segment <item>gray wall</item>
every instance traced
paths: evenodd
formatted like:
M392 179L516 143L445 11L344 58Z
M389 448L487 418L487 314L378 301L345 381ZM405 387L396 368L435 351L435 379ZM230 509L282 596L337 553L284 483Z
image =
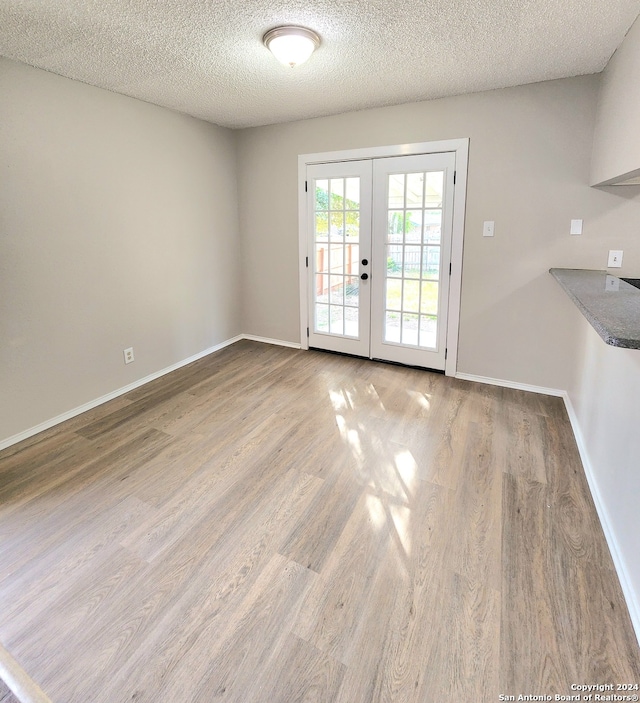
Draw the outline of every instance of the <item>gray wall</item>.
M191 356L240 333L236 157L234 133L167 110L6 60L0 60L0 437L0 441ZM125 367L121 350L133 345L136 361Z
M241 232L243 236L244 332L299 343L297 154L462 137L470 137L470 152L458 366L459 372L551 388L564 389L573 364L572 354L575 324L555 308L555 283L547 272L550 267L606 268L608 248L624 249L624 272L640 272L639 190L594 189L588 186L598 82L598 75L366 111L241 131L238 146ZM577 237L568 235L571 218L584 218L584 235ZM495 238L482 238L482 220L496 220Z

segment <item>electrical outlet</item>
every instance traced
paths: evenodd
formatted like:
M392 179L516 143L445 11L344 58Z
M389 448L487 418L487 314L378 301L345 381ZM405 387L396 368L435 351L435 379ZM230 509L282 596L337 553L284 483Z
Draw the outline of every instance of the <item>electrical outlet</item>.
M608 257L608 268L617 268L622 267L623 251L619 250L610 250Z
M124 359L124 363L127 364L132 363L134 360L134 352L133 347L131 347L124 350L123 349Z
M583 226L583 219L572 219L570 225L570 235L581 235Z
M493 221L484 221L483 226L483 237L494 237L495 222Z

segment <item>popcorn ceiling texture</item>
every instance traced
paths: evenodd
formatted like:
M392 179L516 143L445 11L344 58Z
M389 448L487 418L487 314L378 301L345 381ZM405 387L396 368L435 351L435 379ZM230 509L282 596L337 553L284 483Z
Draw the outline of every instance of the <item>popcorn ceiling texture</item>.
M388 0L186 0L0 0L0 54L54 73L171 108L223 126L240 128L504 87L602 71L640 11L640 0ZM307 63L293 70L279 64L261 43L264 32L280 24L302 24L319 32L323 44Z

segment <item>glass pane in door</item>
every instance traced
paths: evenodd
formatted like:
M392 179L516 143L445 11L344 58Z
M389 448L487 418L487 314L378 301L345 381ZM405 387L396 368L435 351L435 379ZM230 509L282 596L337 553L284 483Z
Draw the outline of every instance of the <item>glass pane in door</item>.
M438 329L438 318L439 286L441 275L440 260L444 171L423 171L421 172L388 175L388 185L386 255L386 292L384 342L426 349L435 349Z
M315 284L314 331L325 334L358 338L359 324L359 277L360 211L360 178L356 177L315 179L314 217L315 232L314 280Z

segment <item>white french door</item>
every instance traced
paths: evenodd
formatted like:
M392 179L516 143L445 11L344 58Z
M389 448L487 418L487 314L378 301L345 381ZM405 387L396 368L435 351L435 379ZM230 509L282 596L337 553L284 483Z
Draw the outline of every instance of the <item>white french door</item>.
M445 368L446 337L448 310L455 156L451 152L380 159L374 161L373 261L371 323L371 357L440 370Z
M309 346L367 357L370 353L370 322L371 292L370 279L372 208L372 161L367 160L315 165L308 167L308 202L310 245L308 288L308 299L312 301L309 319Z
M455 153L448 152L307 165L307 285L309 346L324 349L440 370L445 368L453 210Z

